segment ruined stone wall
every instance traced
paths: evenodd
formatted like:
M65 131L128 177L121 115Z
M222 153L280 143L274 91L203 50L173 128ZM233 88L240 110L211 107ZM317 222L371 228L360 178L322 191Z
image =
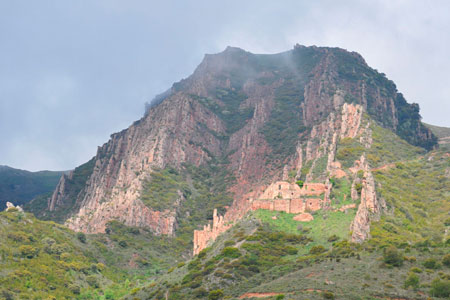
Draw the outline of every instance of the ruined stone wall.
M222 233L229 229L233 225L229 223L226 223L223 216L217 216L217 209L214 209L213 216L213 223L204 226L202 230L194 230L194 237L193 241L194 245L193 251L193 255L197 255L200 251L207 247L209 242L214 240Z

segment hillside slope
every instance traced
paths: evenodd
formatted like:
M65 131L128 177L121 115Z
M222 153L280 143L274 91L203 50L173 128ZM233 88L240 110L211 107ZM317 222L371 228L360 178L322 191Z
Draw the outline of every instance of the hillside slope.
M373 221L371 228L371 238L360 244L351 242L351 223L356 211L350 208L340 211L341 203L335 199L330 210L315 212L313 221L301 222L294 220L295 214L265 210L251 212L192 260L172 270L157 280L126 299L238 299L248 298L283 299L412 299L447 298L450 294L450 239L448 235L450 224L450 157L447 153L433 152L425 156L414 155L408 159L374 171L377 185L381 187L377 193L386 200L387 210L379 221Z
M21 212L14 208L0 213L0 299L118 299L142 284L164 272L171 266L187 258L181 255L184 248L175 241L162 237L156 237L147 231L132 227L126 227L117 222L108 222L106 234L88 235L74 232L62 225L51 222L38 220L30 214Z
M7 200L15 205L23 205L31 200L38 195L50 192L54 190L63 172L44 171L34 172L25 171L25 170L16 169L6 166L0 166L0 211L5 209Z

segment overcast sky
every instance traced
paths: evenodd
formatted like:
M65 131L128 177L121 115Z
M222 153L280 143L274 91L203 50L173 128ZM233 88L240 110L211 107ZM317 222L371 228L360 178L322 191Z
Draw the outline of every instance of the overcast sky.
M213 1L117 1L69 0L41 1L0 0L0 164L31 170L69 170L95 156L97 147L109 139L109 135L126 127L142 116L145 102L170 87L172 83L188 76L201 61L205 53L215 53L224 50L227 45L236 46L255 53L275 53L291 49L295 43L306 45L335 46L359 52L373 68L385 73L395 82L408 101L419 103L424 122L450 127L450 1L262 1Z

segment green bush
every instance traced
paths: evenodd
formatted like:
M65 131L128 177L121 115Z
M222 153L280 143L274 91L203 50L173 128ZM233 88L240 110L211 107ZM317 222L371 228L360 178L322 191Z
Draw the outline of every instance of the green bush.
M423 263L424 266L429 269L438 269L439 267L439 263L435 260L437 259L431 258L427 258L429 259L426 259Z
M68 287L71 292L76 295L80 294L81 289L80 286L79 286L75 284L70 284Z
M223 298L224 294L223 290L219 289L211 291L210 290L208 297L209 300L218 300Z
M422 273L423 272L422 269L421 269L417 267L414 267L410 269L411 272L418 273Z
M412 289L417 289L419 286L419 277L417 274L413 273L409 273L409 274L406 280L405 281L404 286L406 289L410 287L414 288Z
M303 187L304 183L305 182L301 180L297 180L299 181L296 181L296 183L301 189Z
M435 297L445 298L450 296L450 281L448 280L441 280L437 278L432 281L431 285L430 294Z
M204 288L200 287L200 288L195 289L193 293L193 294L196 298L200 298L204 299L208 294L207 290Z
M448 254L444 256L442 260L443 265L448 266L446 267L450 267L450 254Z
M335 241L339 240L339 237L336 235L334 234L328 238L328 242L335 242Z
M230 247L225 247L222 251L222 255L226 257L233 258L237 258L241 256L241 254L238 248Z
M383 258L383 259L386 264L398 267L403 265L403 260L404 262L403 256L397 249L395 246L391 246L389 247L384 249Z
M333 293L328 291L326 291L322 293L323 298L326 299L335 299L335 297Z
M277 295L275 299L278 300L280 300L285 299L285 295L284 294L281 294Z
M315 255L323 253L327 250L321 245L316 245L318 246L314 246L310 249L309 253L313 255Z
M82 243L86 243L86 235L82 232L78 232L77 235L77 239Z
M39 251L40 250L36 248L29 245L23 245L19 247L19 250L22 256L30 259L38 255Z
M16 242L25 242L29 241L29 235L22 231L17 231L9 233L8 234L8 238Z
M98 281L96 277L92 275L86 277L86 281L89 285L90 286L94 288L98 288L99 286L99 285Z
M355 186L355 190L357 191L358 195L361 195L362 188L362 184L360 183L356 183Z

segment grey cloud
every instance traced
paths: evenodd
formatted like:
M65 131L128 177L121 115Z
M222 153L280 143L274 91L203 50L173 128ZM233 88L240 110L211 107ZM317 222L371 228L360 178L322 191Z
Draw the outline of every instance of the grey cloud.
M200 62L204 54L222 51L228 45L237 46L256 53L273 53L290 49L296 43L310 45L337 46L361 53L370 65L394 80L409 102L419 102L425 122L450 127L449 72L450 19L446 14L450 9L449 1L410 1L173 1L0 1L0 163L31 170L46 169L61 170L70 169L86 161L95 154L97 146L107 141L111 133L123 129L142 116L145 102L169 88L173 82L189 75Z

